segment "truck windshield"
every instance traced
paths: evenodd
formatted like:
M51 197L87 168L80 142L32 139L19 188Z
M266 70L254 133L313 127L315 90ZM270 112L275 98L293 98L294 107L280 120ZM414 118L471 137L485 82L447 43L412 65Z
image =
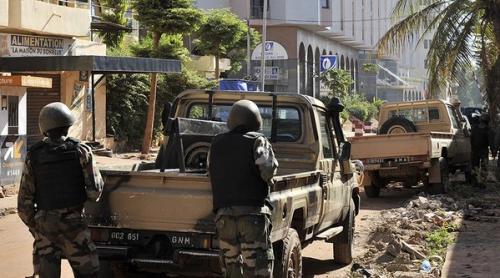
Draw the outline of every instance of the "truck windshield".
M291 107L278 107L276 112L277 120L277 133L276 140L279 142L294 142L298 141L301 135L301 121L300 114L297 108ZM263 126L261 131L266 137L271 138L272 112L272 106L258 106L263 120ZM192 104L188 111L188 118L208 120L208 104ZM212 110L213 120L217 121L226 122L232 105L230 104L214 104Z

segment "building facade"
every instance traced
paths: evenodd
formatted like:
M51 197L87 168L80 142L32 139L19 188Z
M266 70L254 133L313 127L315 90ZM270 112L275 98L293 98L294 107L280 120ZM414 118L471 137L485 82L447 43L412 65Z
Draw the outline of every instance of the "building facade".
M0 0L0 57L49 56L106 55L106 45L90 41L91 8L92 4L87 0ZM92 140L92 131L91 108L88 101L92 96L89 89L89 72L9 72L0 74L5 77L4 80L17 80L14 76L24 76L41 77L50 81L50 86L25 86L21 84L4 82L0 87L0 99L2 103L0 110L0 139L2 163L0 167L2 180L7 180L7 170L10 176L17 176L18 172L13 165L12 158L18 153L24 153L27 147L43 137L39 130L38 123L38 116L42 107L51 102L59 101L64 103L70 108L77 118L77 123L70 130L70 136L83 140ZM94 96L96 105L96 138L101 141L106 135L105 107L106 107L105 87L104 82L97 89Z
M375 54L376 44L393 23L392 12L397 0L271 0L269 4L267 15L267 40L282 45L286 51L287 59L266 61L266 67L275 74L266 71L266 90L295 92L318 97L326 92L321 85L318 77L320 69L320 55L337 55L337 67L349 71L355 82L354 89L363 93L369 98L377 96L391 101L417 99L424 92L426 71L423 66L426 50L419 46L415 49L416 45L410 46L397 56L378 58ZM256 29L261 31L264 0L199 0L195 2L200 9L228 8ZM363 72L364 63L376 63L382 66L377 74ZM249 75L254 75L259 71L260 61L252 59Z

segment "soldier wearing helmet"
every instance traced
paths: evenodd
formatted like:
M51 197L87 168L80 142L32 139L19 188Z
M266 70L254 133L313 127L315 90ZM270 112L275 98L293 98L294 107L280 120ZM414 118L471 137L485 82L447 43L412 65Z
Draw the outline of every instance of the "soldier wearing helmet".
M270 235L272 227L270 217L272 208L269 202L270 185L272 185L272 178L276 172L278 165L271 145L265 136L258 132L262 125L262 119L258 107L254 102L247 100L240 100L233 104L226 124L231 131L218 135L213 139L209 156L209 172L213 193L213 209L216 214L216 226L221 252L221 264L225 277L272 277L274 257Z
M39 127L45 138L31 147L28 151L21 180L18 198L18 214L35 238L33 255L34 273L42 278L60 277L60 266L61 258L65 257L69 262L73 270L75 277L97 277L99 265L96 249L90 238L90 233L82 218L82 214L84 202L88 200L97 201L102 193L103 182L100 174L96 167L90 148L76 139L67 136L69 128L75 123L75 118L67 106L59 102L54 102L43 107L39 115Z

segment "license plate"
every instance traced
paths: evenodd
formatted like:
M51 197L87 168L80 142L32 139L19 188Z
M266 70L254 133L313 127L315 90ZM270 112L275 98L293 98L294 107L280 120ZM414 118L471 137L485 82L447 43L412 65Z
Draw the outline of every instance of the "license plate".
M139 241L140 239L140 234L136 232L126 232L114 231L110 233L110 240L113 241Z

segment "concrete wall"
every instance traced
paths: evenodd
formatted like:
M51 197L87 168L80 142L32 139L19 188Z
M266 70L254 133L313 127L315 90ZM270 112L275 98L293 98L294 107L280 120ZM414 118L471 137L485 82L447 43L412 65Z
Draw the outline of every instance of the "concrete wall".
M84 8L68 7L36 0L9 0L8 13L8 23L6 27L46 34L56 34L62 36L84 37L89 36L89 28L91 19L89 10ZM3 13L0 10L0 15Z
M61 76L61 102L65 103L71 110L77 118L76 124L70 129L70 135L81 140L92 140L92 119L91 106L88 107L90 90L89 89L89 82L79 81L79 72L64 72ZM95 95L96 131L96 140L100 141L104 139L106 135L106 92L105 81L102 81L96 89ZM99 78L96 75L96 80Z
M8 25L9 15L9 10L8 8L9 4L9 0L0 0L0 26L6 26Z

